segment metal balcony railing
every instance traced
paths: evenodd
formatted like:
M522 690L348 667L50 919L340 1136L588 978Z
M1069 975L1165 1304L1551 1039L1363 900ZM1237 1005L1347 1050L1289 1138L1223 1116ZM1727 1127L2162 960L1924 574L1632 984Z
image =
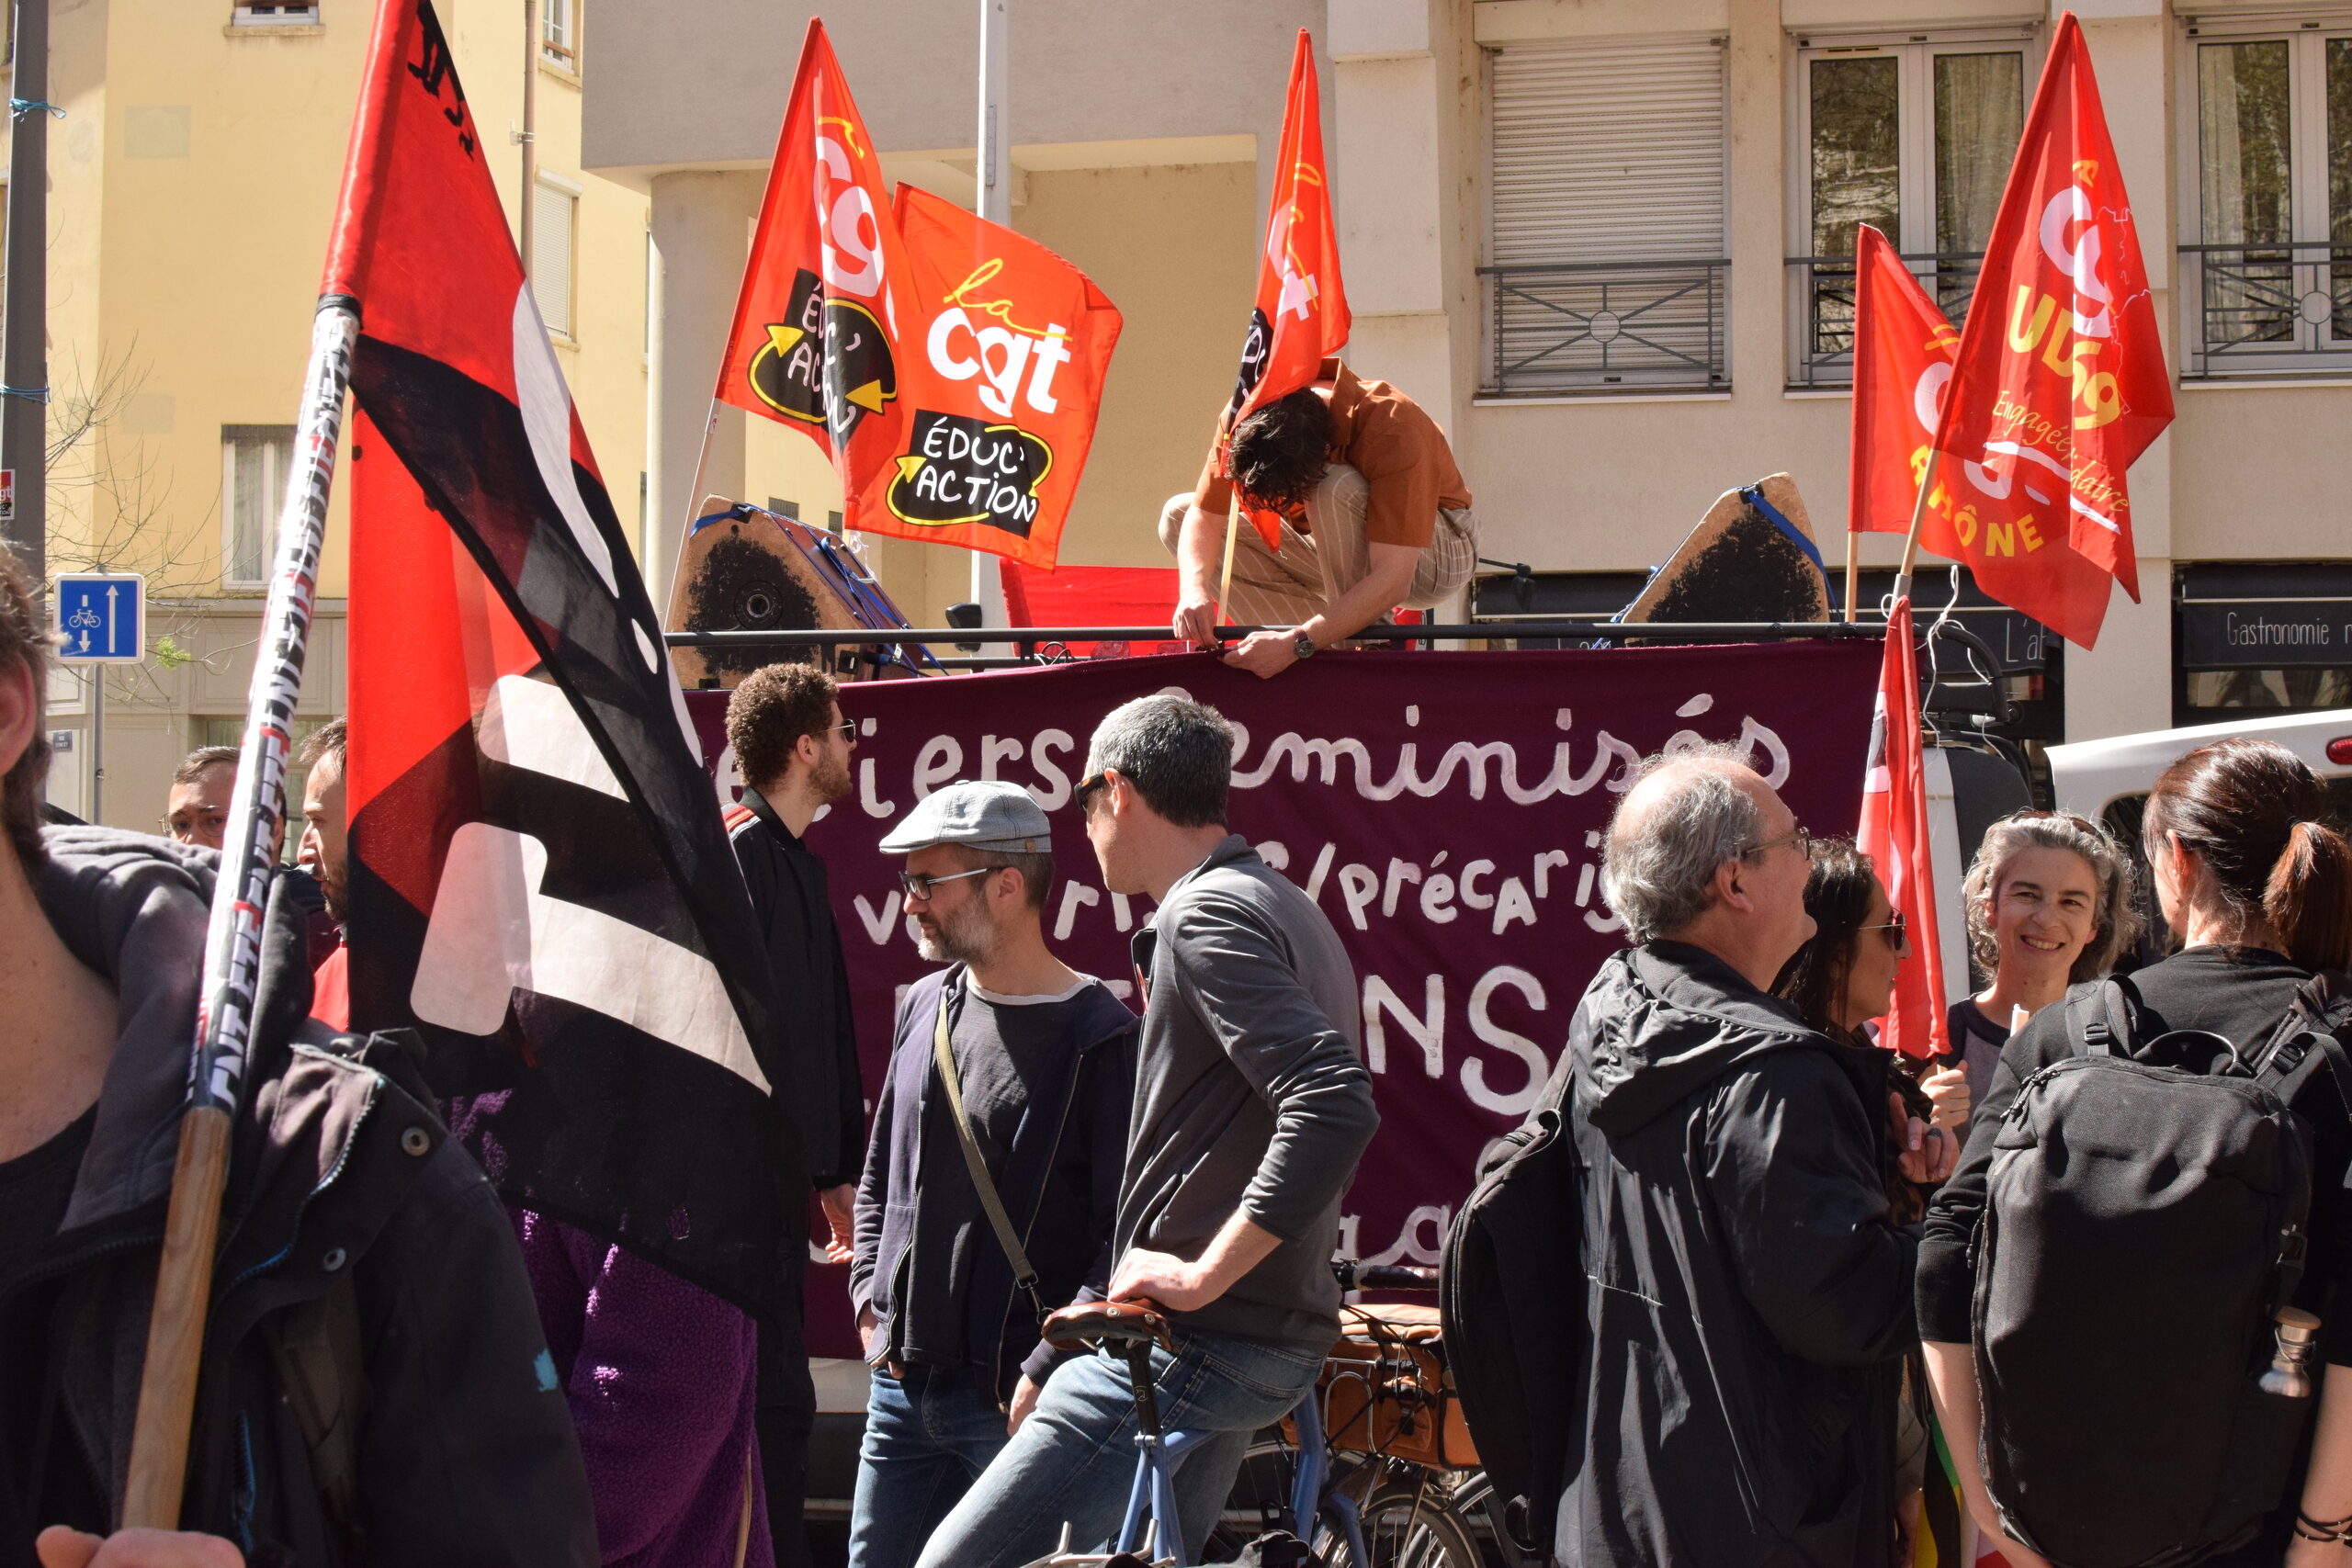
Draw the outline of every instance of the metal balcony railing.
M1851 256L1787 257L1791 331L1789 386L1808 389L1851 386L1856 285L1855 261ZM1908 254L1900 257L1924 286L1956 329L1963 322L1983 260L1983 252Z
M1727 258L1480 267L1488 295L1489 358L1482 395L1505 397L1630 391L1717 390L1728 389L1725 328L1728 262Z
M2186 338L2183 379L2342 376L2352 371L2352 244L2322 241L2292 243L2181 245Z

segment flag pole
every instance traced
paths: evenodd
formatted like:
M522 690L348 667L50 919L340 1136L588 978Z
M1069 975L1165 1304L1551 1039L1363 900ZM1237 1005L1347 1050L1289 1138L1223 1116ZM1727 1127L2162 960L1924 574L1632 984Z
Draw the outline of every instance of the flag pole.
M121 1522L125 1529L177 1529L232 1122L250 1046L261 954L262 921L273 876L293 713L300 693L345 395L359 327L358 301L333 293L319 300L295 441L295 462L278 523L277 545L249 696L237 773L208 925L188 1100L182 1118L133 1432Z
M1894 598L1900 603L1910 599L1913 571L1929 497L1934 490L1935 469L1939 452L1931 445L1927 451L1927 461L1922 472L1917 496L1894 590Z
M1844 602L1846 622L1852 623L1857 619L1858 568L1857 535L1849 525L1845 543Z
M1231 488L1225 536L1216 617L1212 628L1213 637L1216 626L1229 624L1228 604L1231 581L1237 547L1239 513L1238 488L1237 483Z

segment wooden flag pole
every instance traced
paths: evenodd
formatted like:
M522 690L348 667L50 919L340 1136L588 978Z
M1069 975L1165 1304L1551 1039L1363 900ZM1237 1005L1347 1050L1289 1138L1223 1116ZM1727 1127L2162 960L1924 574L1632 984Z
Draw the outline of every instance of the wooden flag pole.
M121 1522L125 1529L177 1529L232 1124L251 1041L261 956L262 920L272 880L293 713L300 692L345 394L359 326L358 302L345 295L328 295L320 300L295 442L296 464L287 490L223 846L208 924L188 1100L181 1124L130 1450Z
M1894 598L1898 602L1906 602L1910 599L1913 572L1928 501L1935 487L1936 467L1939 453L1931 446L1928 451L1917 496L1894 590Z
M1849 525L1845 544L1845 570L1844 585L1845 620L1850 624L1857 620L1858 565L1857 535Z
M1238 487L1235 485L1231 488L1225 537L1216 617L1212 628L1213 635L1216 626L1229 624L1228 604L1231 581L1238 541L1238 531L1240 513Z

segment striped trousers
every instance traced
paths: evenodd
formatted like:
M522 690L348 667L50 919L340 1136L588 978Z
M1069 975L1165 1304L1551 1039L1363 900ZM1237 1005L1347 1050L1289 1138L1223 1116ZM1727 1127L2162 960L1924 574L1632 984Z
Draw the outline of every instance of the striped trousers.
M1306 503L1307 533L1283 520L1278 551L1270 550L1245 517L1237 532L1231 592L1224 617L1230 624L1290 626L1309 619L1369 574L1370 558L1365 522L1369 495L1368 483L1352 465L1332 464ZM1441 509L1430 544L1422 549L1403 604L1406 608L1427 609L1442 604L1471 579L1477 561L1476 522L1471 509ZM1161 513L1158 529L1162 543L1173 555L1193 495L1189 492L1171 497Z

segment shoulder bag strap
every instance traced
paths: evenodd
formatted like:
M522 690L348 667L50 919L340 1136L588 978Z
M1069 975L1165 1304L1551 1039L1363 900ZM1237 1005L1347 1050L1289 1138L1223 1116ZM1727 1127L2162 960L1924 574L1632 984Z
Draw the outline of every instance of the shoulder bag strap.
M943 981L933 1033L933 1055L967 1169L985 1213L1013 1270L1015 1286L1027 1294L1041 1324L1047 1314L1037 1287L1039 1280L990 1178L966 1114L950 1042L951 985Z

